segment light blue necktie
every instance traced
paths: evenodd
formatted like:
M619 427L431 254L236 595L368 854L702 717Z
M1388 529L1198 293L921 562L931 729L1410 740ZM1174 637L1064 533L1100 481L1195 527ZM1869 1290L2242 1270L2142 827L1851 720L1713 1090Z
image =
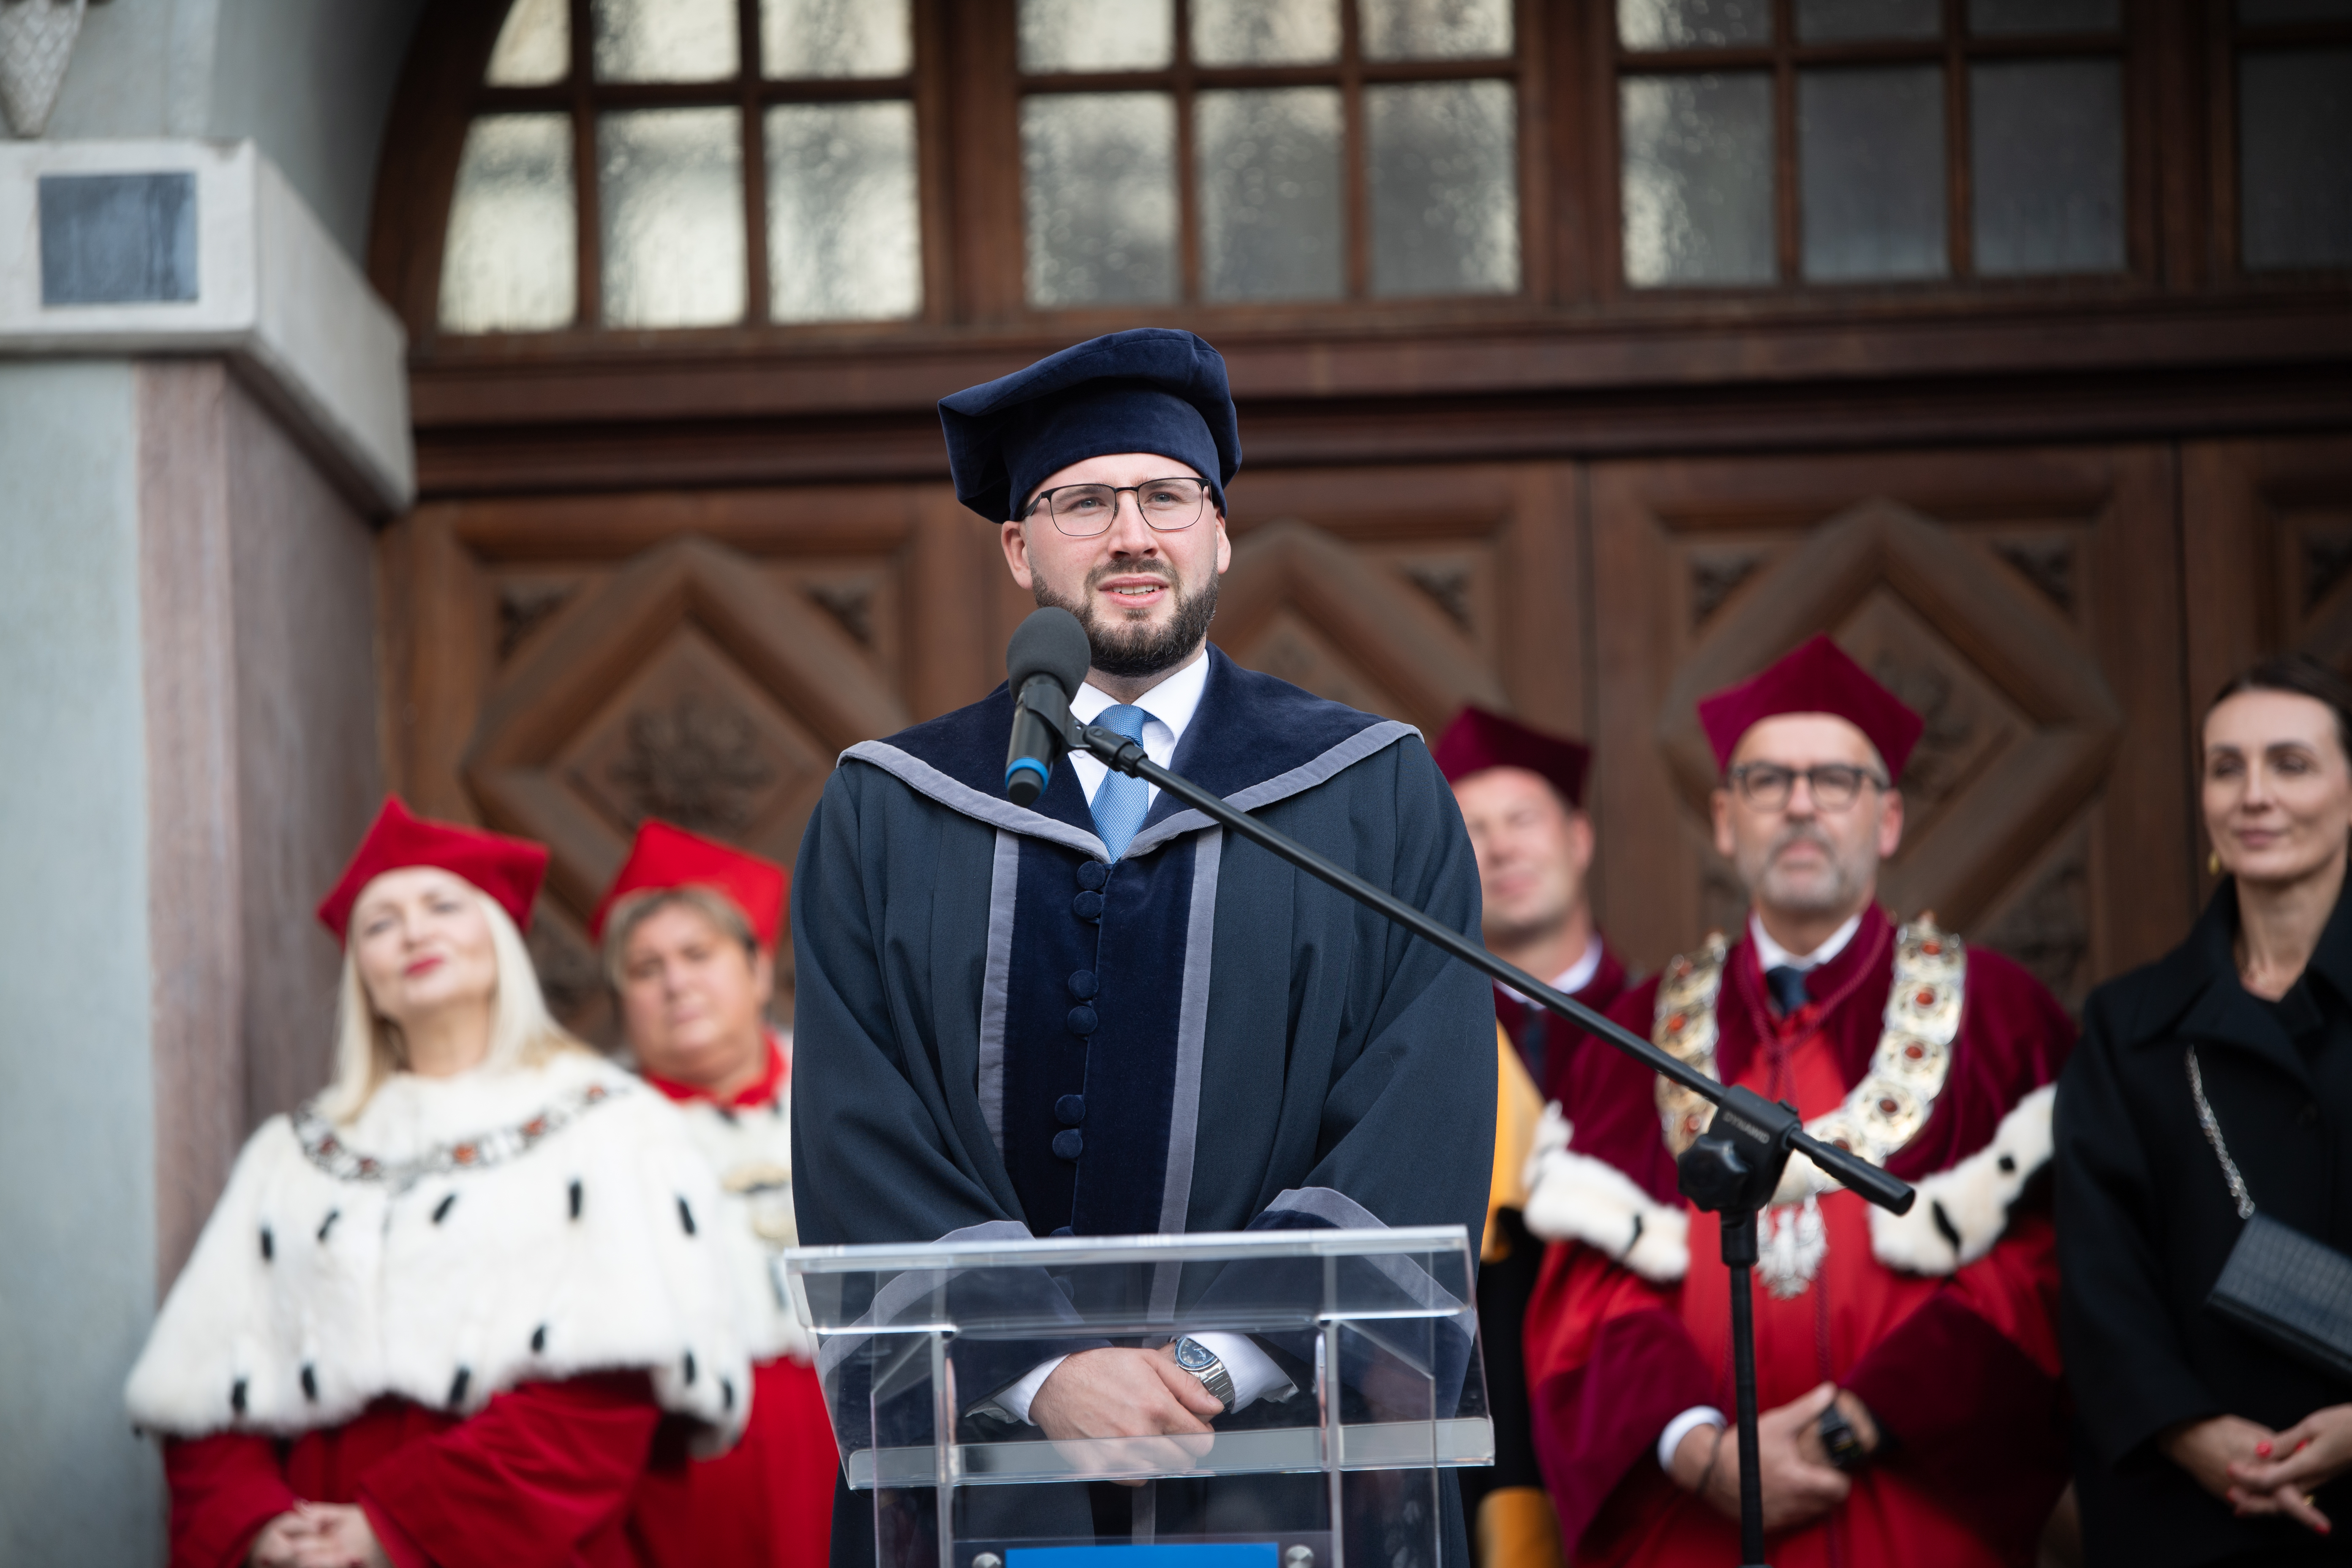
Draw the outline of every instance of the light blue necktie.
M1097 791L1090 808L1098 832L1112 860L1120 858L1146 816L1148 787L1143 780L1112 770ZM1139 744L1148 714L1141 707L1121 704L1106 708L1093 722Z

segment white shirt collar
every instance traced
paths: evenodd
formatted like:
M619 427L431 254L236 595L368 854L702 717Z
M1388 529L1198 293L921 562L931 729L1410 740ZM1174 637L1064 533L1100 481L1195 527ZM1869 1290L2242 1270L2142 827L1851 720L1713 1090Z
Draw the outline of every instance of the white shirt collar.
M1206 647L1191 664L1159 683L1134 704L1147 713L1140 741L1150 760L1164 767L1172 766L1174 752L1202 700L1210 662ZM1089 753L1074 752L1067 758L1090 807L1108 773L1105 765ZM1082 684L1071 701L1072 713L1080 722L1094 723L1116 700L1090 682ZM1147 786L1147 811L1158 802L1158 786Z
M1603 944L1599 931L1595 931L1590 936L1582 957L1550 981L1552 989L1572 997L1592 982L1601 963ZM1497 984L1497 988L1523 1005L1534 1005L1533 1001L1512 987Z
M1839 927L1823 943L1810 953L1802 955L1791 954L1770 937L1757 916L1751 911L1748 929L1749 937L1756 947L1759 968L1767 972L1774 968L1785 966L1806 972L1836 958L1858 931L1862 917L1859 911Z
M1181 741L1202 698L1210 662L1205 647L1192 662L1161 681L1134 703L1168 728L1173 742ZM1094 723L1103 710L1117 704L1118 700L1090 682L1083 683L1070 703L1073 715L1084 723Z

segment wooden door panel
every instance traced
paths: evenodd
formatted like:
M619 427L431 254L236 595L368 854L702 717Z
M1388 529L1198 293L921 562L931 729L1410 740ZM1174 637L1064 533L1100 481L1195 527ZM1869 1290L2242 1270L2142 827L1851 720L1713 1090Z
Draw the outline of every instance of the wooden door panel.
M1922 712L1927 727L1906 778L1906 843L1885 873L1883 898L1902 913L1930 908L1966 935L2017 954L2074 1004L2095 980L2164 950L2187 921L2190 891L2179 682L2179 585L2168 457L2158 448L1703 460L1596 466L1591 482L1601 918L1640 964L1654 966L1713 927L1733 929L1745 904L1731 868L1714 853L1706 816L1716 765L1695 718L1696 698L1748 674L1812 632L1827 631Z

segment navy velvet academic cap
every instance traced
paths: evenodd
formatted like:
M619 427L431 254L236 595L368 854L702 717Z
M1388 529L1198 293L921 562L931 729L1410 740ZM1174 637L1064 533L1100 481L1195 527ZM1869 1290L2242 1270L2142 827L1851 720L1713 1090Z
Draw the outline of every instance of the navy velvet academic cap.
M1242 463L1237 421L1221 354L1193 332L1140 327L1102 336L1063 350L1008 376L941 398L939 407L959 500L989 521L1008 521L1045 479L1069 465L1097 456L1143 452L1171 458L1207 479L1219 511L1225 510L1223 489Z

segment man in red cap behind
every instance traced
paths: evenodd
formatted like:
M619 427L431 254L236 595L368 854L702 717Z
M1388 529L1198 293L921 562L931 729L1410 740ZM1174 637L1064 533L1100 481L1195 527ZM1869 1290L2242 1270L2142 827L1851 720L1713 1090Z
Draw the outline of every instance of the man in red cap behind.
M663 1568L814 1568L827 1560L836 1455L806 1332L779 1297L770 1269L775 1251L796 1243L791 1168L789 1047L766 1022L790 879L781 866L655 820L646 822L590 921L591 935L601 942L642 1077L684 1111L691 1136L726 1194L719 1220L753 1360L753 1399L744 1440L720 1458L697 1462L662 1453L638 1487L633 1528L650 1560Z
M1903 835L1902 772L1923 722L1826 637L1815 637L1755 679L1704 700L1698 709L1723 775L1712 801L1716 841L1751 894L1747 929L1728 946L1717 935L1621 999L1612 1016L1701 1070L1794 1106L1816 1136L1843 1144L1917 1186L1917 1203L1905 1217L1873 1209L1796 1156L1759 1225L1755 1324L1761 1424L1760 1475L1770 1560L1780 1567L1898 1562L1928 1567L2028 1563L2064 1481L2053 1239L2044 1184L2053 1084L2075 1031L2047 991L2009 960L1965 946L1926 916L1900 927L1874 902L1879 868ZM1732 1437L1728 1290L1717 1216L1692 1210L1676 1193L1675 1159L1706 1125L1708 1107L1616 1053L1584 1049L1568 1075L1572 1118L1538 1153L1528 1223L1573 1239L1552 1249L1526 1327L1538 1447L1564 1533L1580 1562L1711 1564L1738 1561L1738 1450Z
M1453 788L1477 860L1482 891L1482 938L1490 951L1596 1009L1606 1009L1625 988L1626 973L1596 928L1586 889L1594 836L1581 802L1591 753L1585 746L1473 706L1459 713L1433 746L1433 757ZM1493 1182L1477 1290L1497 1456L1493 1465L1462 1472L1464 1499L1481 1568L1540 1568L1559 1559L1559 1538L1536 1461L1524 1374L1521 1324L1546 1249L1524 1223L1525 1163L1537 1142L1546 1100L1557 1100L1568 1068L1586 1041L1583 1033L1508 988L1493 987L1498 1026L1498 1095Z

